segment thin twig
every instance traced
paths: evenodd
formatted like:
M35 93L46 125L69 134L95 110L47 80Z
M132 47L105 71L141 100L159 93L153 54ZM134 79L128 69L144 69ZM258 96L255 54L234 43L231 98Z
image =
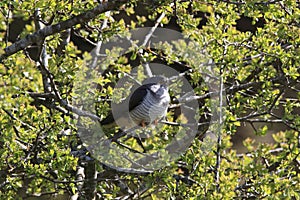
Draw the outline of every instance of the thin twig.
M220 100L219 107L220 111L219 112L219 121L220 127L217 134L217 145L216 158L215 175L215 181L217 185L217 190L219 191L220 176L220 172L221 154L222 137L222 133L223 115L223 91L223 80L222 75L221 73L220 80L220 85L219 102Z
M9 111L3 108L1 109L12 119L19 122L20 124L29 128L33 130L36 129L34 127L28 124L17 118Z
M236 157L241 158L245 157L243 156L254 157L254 154L256 153L252 152L251 153L249 152L247 153L237 154ZM282 151L285 149L281 148L277 148L275 149L269 150L268 153L273 154L284 152Z
M108 19L106 19L109 17L111 12L109 11L105 13L106 18L104 20L101 26L99 31L100 33L99 37L99 41L97 43L96 48L93 53L96 55L93 55L93 60L91 65L91 69L95 69L98 63L98 58L100 55L101 48L102 44L103 37L102 36L102 32L106 27L107 29L108 23Z
M268 0L270 1L266 1L256 2L253 4L257 5L265 5L274 4L279 2L282 0ZM224 2L229 4L242 5L247 4L247 2L245 1L235 1L225 0L221 0Z
M148 43L149 43L150 39L153 35L158 26L161 22L162 20L165 16L165 12L162 12L162 14L160 16L156 21L155 25L151 28L149 32L145 37L144 41L141 46L144 47L146 47L147 43L150 46ZM140 57L141 57L144 63L145 73L146 71L147 77L152 77L153 75L149 65L149 62L146 62L145 60L139 52L138 50L138 53ZM172 5L174 3L171 3L171 7Z
M38 58L39 62L38 63L40 66L39 70L40 69L42 76L43 85L44 91L45 93L49 93L51 92L50 79L49 79L46 71L45 70L48 66L48 59L49 57L46 51L46 45L44 40L40 40L38 44L37 42L38 54ZM39 9L36 9L34 16L35 28L36 26L37 31L42 29L43 24L41 23L40 14L41 14Z

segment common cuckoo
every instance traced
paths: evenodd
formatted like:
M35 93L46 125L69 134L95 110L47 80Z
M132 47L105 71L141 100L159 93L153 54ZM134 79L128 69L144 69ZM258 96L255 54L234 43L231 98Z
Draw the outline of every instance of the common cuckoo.
M143 81L142 85L137 88L123 103L116 105L114 112L112 112L104 119L100 122L103 126L117 123L116 124L121 127L125 127L130 128L136 126L140 126L144 127L150 124L157 123L161 119L166 116L167 111L170 100L168 89L168 79L163 76L154 76Z

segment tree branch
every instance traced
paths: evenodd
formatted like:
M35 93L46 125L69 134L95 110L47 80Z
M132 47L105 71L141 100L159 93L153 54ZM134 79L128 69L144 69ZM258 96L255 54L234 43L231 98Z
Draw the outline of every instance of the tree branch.
M116 9L123 4L130 2L130 0L111 0L107 2L99 5L93 9L62 22L53 25L47 26L31 34L9 46L4 49L5 53L1 55L0 56L0 62L4 62L3 61L6 57L10 56L34 43L38 43L38 42L43 40L46 37L62 31L72 27L75 25L84 23L94 18L98 15L107 11Z

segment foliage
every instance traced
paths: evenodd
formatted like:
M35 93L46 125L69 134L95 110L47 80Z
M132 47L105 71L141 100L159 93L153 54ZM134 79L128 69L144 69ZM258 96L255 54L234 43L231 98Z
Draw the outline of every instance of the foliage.
M55 34L45 38L44 45L35 44L6 58L1 60L0 67L0 166L0 199L55 198L67 199L67 196L79 195L81 199L91 199L90 193L101 199L113 199L119 197L130 199L244 199L252 198L285 199L300 199L300 161L299 157L300 139L300 91L300 20L300 5L298 1L289 0L283 1L207 1L131 1L121 7L117 6L109 13L103 13L87 23L78 24L70 30L71 40L63 48L62 52L57 51L64 43L63 34ZM203 152L207 127L200 125L198 133L189 148L177 160L154 172L138 173L129 173L110 168L97 161L93 161L80 140L80 114L78 110L68 107L74 100L74 83L83 64L83 60L96 42L138 27L154 26L156 22L161 26L179 31L205 48L221 75L224 89L223 124L221 135L216 135L219 142L213 141L210 152ZM50 25L62 22L93 8L99 4L94 1L0 1L0 54L5 54L5 49L17 40L37 31L37 21ZM142 58L148 61L158 61L173 66L181 67L181 72L194 67L193 62L167 48L165 52L149 50L140 54L133 45L132 51L117 60L109 59L105 73L96 77L82 89L87 98L92 93L97 97L95 118L102 118L107 115L114 87L118 80L128 75ZM248 138L242 142L248 152L242 154L232 147L232 135L244 133L236 131L245 124L253 125L253 132L258 135L266 135L272 125L281 124L282 130L273 134L274 142L257 144L254 139ZM203 85L202 73L193 70L185 76L193 87L199 103L200 124L210 121L209 97L209 89ZM163 133L168 135L157 135L153 141L149 140L145 146L149 151L161 148L174 135L179 131L178 127L169 124L163 126ZM171 86L172 105L183 92L176 89L183 83L178 82L177 86ZM176 110L169 109L167 117L169 122L176 123L186 119L174 118ZM141 149L134 139L123 141L127 145ZM42 58L41 46L44 47L48 60L46 64ZM85 168L85 177L79 178L79 168ZM41 14L38 20L33 18L38 9ZM31 50L40 51L35 60ZM15 23L18 19L22 23L20 32L16 33L20 25ZM94 84L97 90L88 89L88 84ZM157 22L161 14L165 15L161 21ZM127 90L120 90L120 98ZM113 58L115 52L107 52ZM178 44L181 49L189 47ZM138 81L144 80L141 74ZM91 179L87 172L92 171ZM98 175L95 181L93 172ZM102 28L104 21L108 25Z

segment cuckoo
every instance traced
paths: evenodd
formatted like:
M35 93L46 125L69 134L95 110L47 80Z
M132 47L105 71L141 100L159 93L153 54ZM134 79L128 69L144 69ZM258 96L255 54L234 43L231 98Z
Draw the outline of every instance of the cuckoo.
M140 126L144 127L150 124L156 124L161 119L166 116L168 106L170 102L170 98L168 90L168 79L163 76L153 76L143 81L142 85L137 88L125 101L116 106L114 112L112 112L104 119L100 122L103 126L111 124L116 124L121 127L125 127L130 128L136 126Z

